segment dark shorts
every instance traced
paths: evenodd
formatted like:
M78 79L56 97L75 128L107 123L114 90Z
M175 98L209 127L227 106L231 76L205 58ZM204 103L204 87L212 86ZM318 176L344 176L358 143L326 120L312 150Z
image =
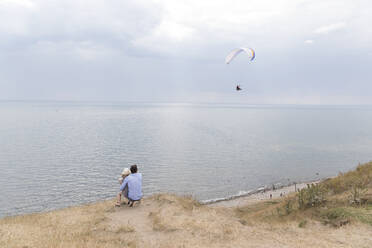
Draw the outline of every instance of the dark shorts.
M140 201L142 200L140 199L134 200L128 197L128 200L133 202Z

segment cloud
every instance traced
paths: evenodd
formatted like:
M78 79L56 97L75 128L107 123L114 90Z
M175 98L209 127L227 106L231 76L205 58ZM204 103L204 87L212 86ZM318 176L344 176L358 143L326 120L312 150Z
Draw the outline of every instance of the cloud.
M108 2L100 0L82 1L66 0L62 1L52 0L34 0L24 1L17 0L15 1L6 1L5 4L0 4L0 50L2 44L8 51L12 48L25 50L32 49L36 43L53 43L57 46L65 47L65 43L81 43L90 44L91 47L114 49L121 50L125 53L131 54L131 41L142 37L153 31L161 20L161 9L154 3L141 0L128 0L124 1L114 0ZM37 46L38 51L43 47ZM51 48L47 45L46 49Z
M1 1L0 2L0 6L9 6L7 7L13 6L22 7L26 7L31 8L29 7L34 7L34 2L31 0L3 0Z
M105 47L109 50L123 51L127 56L176 57L200 59L205 57L218 59L217 52L223 50L227 51L236 46L247 45L267 50L286 49L293 47L293 43L298 39L304 40L310 29L319 34L325 34L343 28L345 23L338 20L349 20L355 15L352 10L358 5L349 1L267 0L236 0L233 4L225 0L178 0L128 0L124 1L114 0L107 1L99 0L84 1L68 0L61 1L53 0L3 0L0 5L0 46L6 44L7 48L21 44L17 49L28 47L26 43L47 42L54 42L58 44L65 42L88 43L97 48ZM330 25L323 24L331 21L335 23ZM356 29L359 33L364 31Z
M0 72L2 76L0 98L17 97L31 98L40 92L50 97L72 95L79 99L80 94L90 97L128 99L150 99L156 90L158 99L178 99L179 94L203 99L203 95L223 97L235 82L241 82L250 98L259 100L268 96L292 99L306 95L311 99L317 99L316 95L336 94L334 88L343 94L362 89L363 93L372 91L368 85L371 77L367 64L371 65L372 35L370 28L372 5L365 0L297 0L203 0L88 0L0 0ZM230 67L223 63L225 55L232 49L241 46L254 47L258 55L253 63L244 63L244 57L238 57ZM352 83L358 87L351 90L347 86ZM336 32L347 28L348 32ZM292 89L296 94L288 95ZM82 87L78 92L75 87ZM316 53L311 49L316 47Z
M100 45L99 43L95 43L88 41L46 41L42 40L36 42L30 46L28 51L36 56L59 56L63 52L65 57L75 58L87 61L97 60L107 58L115 52L115 51L105 46Z
M346 25L344 22L339 22L341 23L336 23L324 26L322 26L314 30L314 33L319 34L330 34L328 33L343 29L347 26Z

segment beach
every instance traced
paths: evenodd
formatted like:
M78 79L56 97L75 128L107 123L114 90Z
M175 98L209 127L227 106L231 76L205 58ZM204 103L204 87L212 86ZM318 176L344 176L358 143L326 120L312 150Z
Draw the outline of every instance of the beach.
M263 187L255 191L255 193L249 194L243 196L233 197L232 199L217 201L209 204L210 206L219 207L237 207L256 203L273 199L279 199L304 188L308 186L306 185L316 184L320 182L320 180L315 180L317 181L313 181L285 186L274 189L270 189Z

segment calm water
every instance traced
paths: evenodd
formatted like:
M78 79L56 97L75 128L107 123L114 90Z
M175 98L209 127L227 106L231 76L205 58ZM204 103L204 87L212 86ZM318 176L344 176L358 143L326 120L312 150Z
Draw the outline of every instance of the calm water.
M200 201L235 195L264 185L303 181L332 176L339 172L354 168L358 163L372 160L372 107L256 106L195 105L175 104L132 104L44 103L26 102L22 103L0 102L0 216L42 211L114 197L118 189L117 178L124 167L137 163L144 177L144 194L149 195L155 192L174 192L196 196Z

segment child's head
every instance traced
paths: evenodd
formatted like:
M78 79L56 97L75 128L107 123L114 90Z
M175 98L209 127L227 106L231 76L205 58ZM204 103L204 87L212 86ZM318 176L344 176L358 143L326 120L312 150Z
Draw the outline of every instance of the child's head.
M131 174L131 172L128 168L124 168L121 174L122 178L124 178L130 174Z

